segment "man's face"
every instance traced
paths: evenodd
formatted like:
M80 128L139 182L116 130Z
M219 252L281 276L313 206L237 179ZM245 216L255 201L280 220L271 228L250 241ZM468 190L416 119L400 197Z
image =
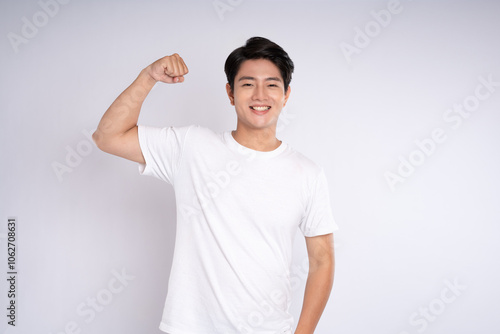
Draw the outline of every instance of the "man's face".
M277 66L267 59L257 59L253 60L247 60L242 63L234 81L234 92L227 83L226 89L231 102L235 107L238 119L238 126L250 129L262 129L269 128L275 130L280 112L287 102L290 92L290 86L285 94L283 78Z

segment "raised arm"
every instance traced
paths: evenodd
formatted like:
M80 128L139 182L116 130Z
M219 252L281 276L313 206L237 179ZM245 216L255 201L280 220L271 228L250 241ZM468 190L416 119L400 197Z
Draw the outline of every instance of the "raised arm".
M137 123L142 104L157 81L168 83L182 83L184 80L184 75L188 73L188 69L183 60L178 54L173 54L159 59L141 71L139 75L131 85L121 93L104 114L97 128L92 137L98 148L105 152L130 160L141 163L145 163L139 144Z

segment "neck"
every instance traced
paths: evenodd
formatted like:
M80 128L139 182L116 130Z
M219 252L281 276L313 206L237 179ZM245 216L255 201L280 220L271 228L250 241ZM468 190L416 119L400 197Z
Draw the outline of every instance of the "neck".
M264 151L262 152L272 151L279 147L282 143L276 137L276 128L256 129L249 129L238 126L236 130L232 131L232 135L235 140L240 144L248 148L258 151Z

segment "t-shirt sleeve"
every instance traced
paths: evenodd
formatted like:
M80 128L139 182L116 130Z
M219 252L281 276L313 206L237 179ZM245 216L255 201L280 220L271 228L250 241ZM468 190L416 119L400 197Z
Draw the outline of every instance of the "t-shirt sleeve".
M145 164L139 163L139 173L142 175L147 175L156 177L173 185L174 179L180 163L185 145L187 134L192 126L180 127L167 127L161 128L142 125L138 125L138 135L140 147L145 160Z
M299 227L305 237L310 237L332 233L339 229L333 217L331 206L327 180L322 167L309 193L305 210L304 215L299 225Z

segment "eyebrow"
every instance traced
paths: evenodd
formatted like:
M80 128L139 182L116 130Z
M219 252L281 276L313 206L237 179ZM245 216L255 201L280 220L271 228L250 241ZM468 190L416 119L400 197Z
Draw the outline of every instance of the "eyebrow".
M282 80L280 78L276 77L269 77L264 80L266 81L275 81L282 82ZM255 78L250 76L244 76L240 78L239 77L238 81L249 80L255 80Z

